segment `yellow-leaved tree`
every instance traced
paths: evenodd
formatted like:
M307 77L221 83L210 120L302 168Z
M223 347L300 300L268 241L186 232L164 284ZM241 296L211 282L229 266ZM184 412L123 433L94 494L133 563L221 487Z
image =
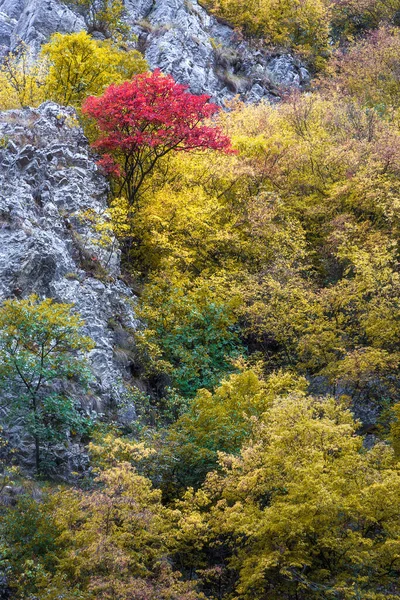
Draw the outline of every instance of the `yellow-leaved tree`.
M361 437L356 434L357 424L345 406L332 398L318 399L299 393L276 399L258 422L251 441L245 445L239 457L220 454L222 474L211 473L203 489L196 493L189 490L180 506L183 513L180 532L177 536L184 553L180 559L202 574L204 588L212 597L245 600L320 600L329 598L377 600L395 599L399 594L400 556L400 470L391 448L381 443L370 450L363 450ZM204 556L208 556L208 570L203 570Z
M330 62L328 69L330 76L321 83L331 91L340 89L342 94L353 97L362 104L375 109L377 113L388 119L395 119L398 125L399 120L400 84L398 74L398 68L400 53L400 28L384 26L372 32L366 37L359 40L345 51L340 51L335 54Z
M66 35L57 33L52 36L49 43L42 47L41 55L49 64L46 82L46 93L48 98L65 105L80 106L84 98L91 94L101 94L105 88L112 83L119 83L131 79L133 75L145 71L147 67L146 62L138 51L125 49L109 40L105 41L94 40L90 35L83 31Z
M119 465L103 472L98 479L99 488L88 493L67 490L52 497L52 518L59 533L58 541L66 550L59 552L57 569L52 579L41 582L43 600L57 598L61 592L71 599L80 591L86 600L119 600L142 599L195 600L201 597L193 591L193 584L180 581L180 573L173 571L169 557L170 548L174 546L173 529L176 518L174 511L161 505L161 493L152 487L150 481L136 473L129 463L120 463Z
M46 99L46 94L44 89L47 71L44 63L35 61L30 54L28 46L21 42L16 49L8 54L0 65L0 110L7 110L15 108L30 106L37 106Z
M124 2L121 0L64 0L64 3L72 6L82 13L84 19L89 33L98 32L109 38L117 39L118 37L127 36L129 33L129 26L124 22L125 10Z
M182 581L181 574L172 567L172 552L175 546L174 529L179 513L162 505L160 491L153 488L149 480L137 474L130 464L122 462L104 471L96 478L94 488L88 491L67 488L56 490L43 496L41 504L26 496L19 497L16 506L8 511L0 525L0 535L5 555L4 561L8 569L8 582L17 599L27 599L35 596L45 600L174 600L200 600L204 596L195 592L193 583Z
M77 33L65 34L55 33L47 44L43 45L39 57L35 60L26 45L21 44L16 51L8 55L0 67L0 109L6 110L26 106L37 106L46 100L52 100L64 105L71 105L80 110L82 102L89 94L101 94L108 85L129 80L136 74L147 70L147 63L139 52L130 48L128 44L109 40L101 41L93 39L85 30Z

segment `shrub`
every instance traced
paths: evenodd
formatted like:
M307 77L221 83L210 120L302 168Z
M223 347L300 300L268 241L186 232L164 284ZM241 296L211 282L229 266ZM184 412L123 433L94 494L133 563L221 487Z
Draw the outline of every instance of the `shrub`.
M331 24L333 35L338 38L342 37L351 39L352 36L361 34L368 30L378 28L380 24L400 25L400 4L399 0L331 0L332 13L331 20Z
M104 36L115 39L119 36L126 36L129 32L129 28L123 20L125 13L124 3L120 0L64 0L64 4L71 5L81 11L83 15L89 33L98 32L102 33Z
M344 96L349 96L364 105L375 109L377 113L385 117L398 119L398 109L400 98L400 83L398 71L400 56L400 29L395 28L382 27L372 32L345 51L336 54L330 65L330 78L324 81L323 85L327 86L328 90L339 89Z
M143 319L147 326L138 338L138 342L145 360L150 360L149 373L166 370L169 375L169 383L185 396L193 396L198 388L211 389L223 375L234 370L231 360L244 351L237 334L236 313L241 299L237 297L223 298L222 289L212 289L208 284L192 286L186 281L169 281L160 276L146 287L141 297L138 315Z
M83 433L89 424L89 420L78 409L66 386L67 382L72 379L84 387L90 379L90 372L81 353L93 347L91 340L80 333L83 323L77 315L71 314L71 305L54 303L50 298L40 302L37 296L31 296L25 300L6 300L0 308L0 383L3 389L3 400L7 396L9 407L8 418L12 420L18 419L22 423L34 442L34 459L37 472L42 471L42 449L46 446L65 441L70 432Z
M232 25L242 28L247 35L261 38L268 44L290 48L304 56L310 63L318 68L322 66L329 53L328 46L329 18L329 11L326 3L322 0L251 0L247 2L240 0L204 0L205 7L211 8L213 13L229 21Z

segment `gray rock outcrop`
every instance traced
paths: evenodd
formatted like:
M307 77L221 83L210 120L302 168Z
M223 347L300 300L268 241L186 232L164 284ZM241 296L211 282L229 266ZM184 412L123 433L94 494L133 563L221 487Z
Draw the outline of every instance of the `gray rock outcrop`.
M126 6L134 32L138 35L151 68L160 68L163 72L172 74L175 80L189 85L192 92L197 94L206 93L219 103L229 100L239 94L243 100L254 102L264 99L275 101L279 96L279 87L304 87L310 82L310 74L298 59L289 54L274 55L258 48L252 48L248 42L238 39L237 34L228 26L220 23L213 17L195 0L125 0Z
M221 104L239 94L244 101L255 102L263 99L274 101L279 98L281 87L306 87L310 79L309 73L297 58L289 54L273 54L259 48L254 48L247 42L239 39L231 28L219 22L202 8L196 0L125 0L128 23L139 39L138 45L145 55L151 68L160 68L163 72L172 74L176 81L187 84L193 93L207 93ZM0 0L0 52L5 53L16 46L20 39L30 45L35 53L42 45L54 31L67 32L78 31L86 28L83 19L60 0Z
M33 293L61 302L72 303L85 321L85 333L95 341L95 348L87 355L96 379L89 396L82 399L87 408L103 412L115 408L123 402L125 394L124 382L130 379L133 351L133 335L137 326L134 311L134 298L130 290L119 278L120 253L115 242L106 247L99 244L98 233L92 229L90 215L104 216L107 205L108 186L89 151L88 143L76 121L74 110L48 102L36 109L17 110L0 113L0 299L25 297Z
M53 32L68 33L84 29L84 22L81 16L77 15L65 5L57 0L0 0L0 50L3 54L9 50L13 50L21 40L30 45L35 53L39 51L42 44L46 42Z

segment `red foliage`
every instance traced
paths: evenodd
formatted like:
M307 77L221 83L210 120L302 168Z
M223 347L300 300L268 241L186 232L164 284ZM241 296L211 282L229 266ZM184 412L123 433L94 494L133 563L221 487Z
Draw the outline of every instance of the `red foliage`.
M117 177L121 177L121 170L119 165L115 163L113 157L109 154L104 154L103 156L97 163L102 169L106 174L111 175Z
M187 92L187 86L176 83L171 76L165 76L157 69L152 73L139 74L131 81L116 85L112 85L99 97L88 97L83 106L83 112L96 120L100 133L99 139L92 145L99 151L106 153L100 165L110 174L121 177L129 200L133 202L145 178L153 169L157 161L171 151L186 151L211 149L232 153L230 139L222 133L221 128L204 125L204 120L210 118L220 110L218 106L209 102L210 97L205 95L197 96Z

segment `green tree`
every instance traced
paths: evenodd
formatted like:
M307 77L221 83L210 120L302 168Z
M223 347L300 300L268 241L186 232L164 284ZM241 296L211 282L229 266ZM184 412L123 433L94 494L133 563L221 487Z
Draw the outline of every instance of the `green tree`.
M41 453L44 443L49 445L66 440L68 432L84 432L89 419L80 413L68 389L69 380L84 386L90 381L90 371L81 353L94 347L91 339L82 335L81 330L83 323L79 316L71 313L71 305L54 303L50 298L40 302L37 296L33 295L23 300L6 300L0 308L0 383L2 387L3 403L9 405L8 418L13 419L18 418L32 437L35 445L35 465L38 473L42 468Z
M186 280L163 279L159 277L146 287L141 297L138 314L145 322L148 327L138 334L137 339L143 358L149 366L149 374L165 371L169 376L168 384L177 389L183 396L192 397L199 388L213 389L223 375L233 371L232 359L246 352L238 337L235 312L240 303L240 297L223 298L222 284L216 281L214 286L201 281L193 286Z

